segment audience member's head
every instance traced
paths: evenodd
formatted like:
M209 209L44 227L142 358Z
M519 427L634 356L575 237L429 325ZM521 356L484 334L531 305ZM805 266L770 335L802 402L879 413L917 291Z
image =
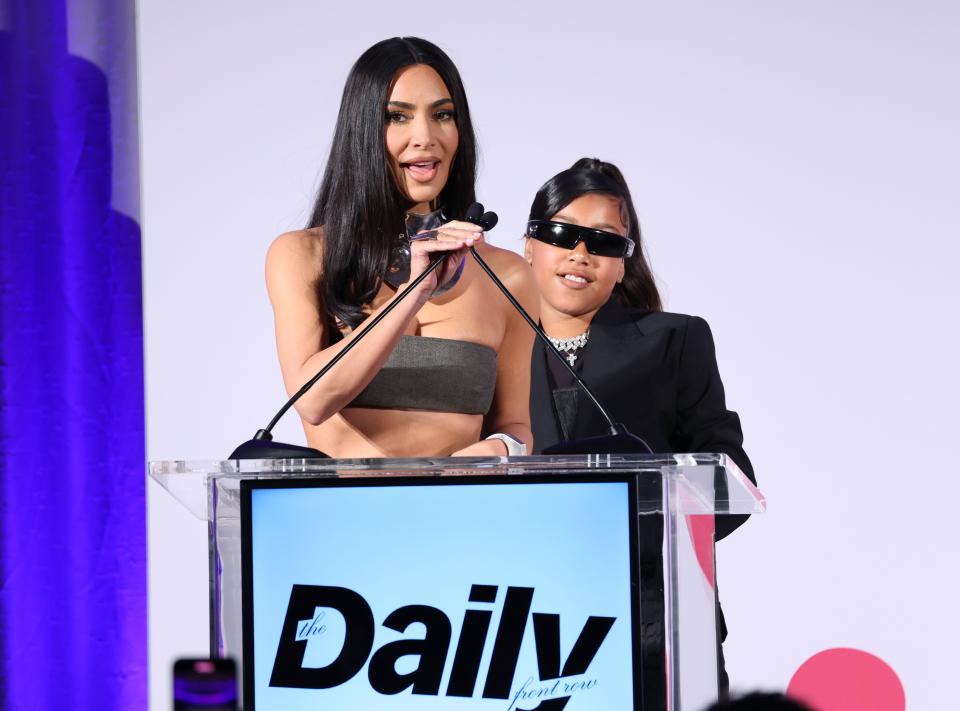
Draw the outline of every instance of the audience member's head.
M755 692L743 696L721 701L709 707L706 711L812 711L809 707L780 693L773 693Z

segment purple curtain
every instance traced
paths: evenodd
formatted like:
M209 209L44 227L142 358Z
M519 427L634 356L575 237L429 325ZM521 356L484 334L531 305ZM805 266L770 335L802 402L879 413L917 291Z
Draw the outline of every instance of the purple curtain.
M84 709L133 711L147 708L147 671L145 471L140 239L136 204L129 199L137 194L135 112L132 0L76 2L45 0L0 0L0 235L0 686L0 708L13 710Z

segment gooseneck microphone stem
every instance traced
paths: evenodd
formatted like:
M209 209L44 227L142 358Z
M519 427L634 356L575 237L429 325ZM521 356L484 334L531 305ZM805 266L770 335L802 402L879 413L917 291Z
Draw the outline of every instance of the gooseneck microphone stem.
M428 267L405 288L375 317L360 330L351 341L344 346L333 358L289 399L268 424L266 428L258 431L253 440L272 440L271 431L284 414L318 381L355 347L368 332L372 329L396 307L414 289L427 277L435 271L440 264L444 262L448 254L442 253L436 257L432 259Z
M553 346L548 337L538 324L534 321L481 257L472 245L470 251L476 262L510 302L517 312L522 316L544 345L547 351L553 354L571 374L575 382L577 382L593 403L602 416L607 421L609 434L614 435L624 434L623 428L614 422L591 389L576 372L563 355Z

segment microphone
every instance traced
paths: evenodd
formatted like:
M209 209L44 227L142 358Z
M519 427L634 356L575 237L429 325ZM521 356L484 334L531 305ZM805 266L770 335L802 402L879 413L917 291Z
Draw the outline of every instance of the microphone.
M524 319L545 346L548 352L553 354L566 369L606 421L608 426L608 433L604 435L576 440L565 440L543 450L544 455L565 454L627 454L631 453L652 454L652 450L643 439L629 432L625 425L614 421L594 393L561 353L553 345L546 334L525 310L476 251L475 247L471 246L470 251L476 262ZM465 220L477 225L486 231L493 228L498 222L498 215L493 211L485 212L481 203L473 203L466 212Z
M464 220L480 226L485 231L492 230L498 222L498 215L493 211L485 212L482 204L478 202L474 202L467 209Z
M307 458L330 459L328 455L316 449L287 443L273 441L271 431L282 417L305 393L343 358L385 317L418 285L444 262L447 255L442 253L432 259L428 267L374 318L361 329L351 341L285 403L265 428L257 431L253 438L239 445L227 459L256 459Z

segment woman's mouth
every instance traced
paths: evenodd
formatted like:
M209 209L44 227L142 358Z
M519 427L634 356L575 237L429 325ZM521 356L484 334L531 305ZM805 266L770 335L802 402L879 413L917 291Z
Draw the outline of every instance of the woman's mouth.
M430 161L428 162L420 162L403 164L403 168L414 181L426 183L432 180L436 177L438 171L439 161Z

